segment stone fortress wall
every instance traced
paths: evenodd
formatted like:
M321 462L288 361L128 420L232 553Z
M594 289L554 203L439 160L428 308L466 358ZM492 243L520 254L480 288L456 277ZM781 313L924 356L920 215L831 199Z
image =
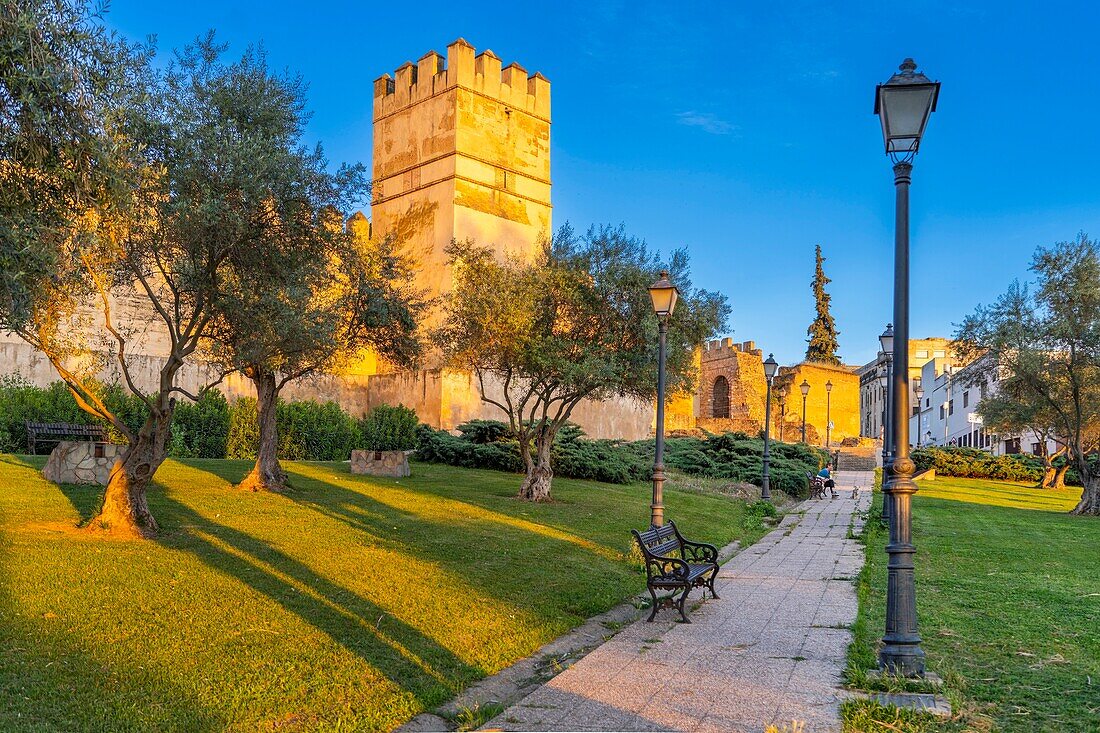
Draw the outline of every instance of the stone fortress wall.
M445 57L433 51L378 78L373 84L373 196L370 221L359 212L347 224L362 236L395 236L413 262L417 286L435 300L452 290L452 278L445 250L452 240L470 240L493 247L501 256L531 258L541 237L550 234L552 220L550 165L550 83L541 73L530 74L516 62L505 66L491 50L479 52L461 38L448 46ZM449 430L472 418L502 419L499 409L482 401L474 375L443 370L430 361L418 372L401 372L369 353L342 372L289 384L283 392L284 399L334 400L356 417L381 404L404 404L416 410L422 422ZM151 391L158 382L168 337L162 323L150 319L150 309L132 296L122 294L113 306L116 320L140 336L128 348L128 363L138 388ZM636 439L650 435L654 406L625 400L580 404L572 416L591 436ZM13 334L0 334L0 373L18 373L37 385L45 385L59 378L47 359ZM206 382L209 374L201 365L189 364L179 373L178 385L192 392ZM220 386L229 399L255 395L251 382L235 374ZM108 362L98 375L104 382L121 381L116 365ZM98 334L96 309L87 310L88 334ZM438 323L439 311L429 316L427 326ZM500 385L489 383L486 390L499 394Z
M539 73L530 74L516 62L505 66L491 50L478 52L462 38L447 46L445 57L433 51L378 78L373 84L373 196L370 220L358 212L347 223L359 236L394 236L413 261L418 287L437 300L454 287L445 249L452 240L470 240L493 247L500 256L530 258L552 225L550 165L550 82ZM444 370L430 361L417 372L400 371L368 353L345 371L287 385L283 398L334 400L355 417L383 404L406 404L428 425L448 429L474 418L502 419L499 409L483 401L474 375ZM668 398L666 420L667 429L758 432L763 428L766 389L761 352L753 342L736 343L728 338L703 343L695 353L696 389ZM801 396L796 387L804 377L812 384L808 405L808 439L815 443L826 432L825 381L832 380L831 412L834 442L859 433L859 377L846 367L801 364L783 369L773 386L773 435L780 435L777 389L787 384L785 440L797 440L801 425ZM138 336L128 347L130 367L140 388L150 390L156 385L167 342L166 330L133 295L115 296L115 316ZM579 404L572 417L592 437L638 439L653 435L655 406L624 400ZM0 333L0 373L17 373L43 386L58 378L50 362L17 337ZM192 392L208 380L204 367L191 363L179 375L178 384ZM235 374L220 387L229 399L255 395L251 382ZM118 371L110 363L99 375L105 381L118 381ZM501 392L499 383L485 386L494 397ZM99 315L92 309L84 315L93 322ZM427 325L438 323L439 313L434 312Z
M706 342L701 350L698 393L699 397L697 427L715 433L737 431L754 434L763 429L765 417L766 381L763 369L763 355L754 342L734 343L730 337Z

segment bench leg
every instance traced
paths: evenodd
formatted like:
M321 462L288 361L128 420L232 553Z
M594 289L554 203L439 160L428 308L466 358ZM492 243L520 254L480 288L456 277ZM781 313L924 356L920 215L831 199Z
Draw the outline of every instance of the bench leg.
M680 596L676 605L681 617L683 623L691 623L690 619L686 615L684 606L685 606L686 599L691 589L690 585L685 588L683 592Z
M715 591L714 585L718 571L718 567L715 567L712 572L709 579L707 584L714 599L720 599L719 595Z
M646 622L653 622L660 606L656 592L652 587L648 588L652 598L651 612Z

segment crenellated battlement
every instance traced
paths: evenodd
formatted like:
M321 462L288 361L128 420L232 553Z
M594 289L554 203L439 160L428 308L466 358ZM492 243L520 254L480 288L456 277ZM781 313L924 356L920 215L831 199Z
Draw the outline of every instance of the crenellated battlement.
M394 75L384 74L374 82L374 117L375 121L455 87L467 89L499 101L512 109L519 110L548 121L550 116L550 81L539 72L530 75L520 64L514 62L502 68L501 59L488 49L476 54L474 46L460 38L447 46L446 57L432 50L415 63L407 62L394 71Z
M713 359L731 353L744 353L762 357L762 350L757 348L754 341L749 341L738 343L733 342L732 338L727 338L711 340L706 342L703 346L702 355L703 360Z

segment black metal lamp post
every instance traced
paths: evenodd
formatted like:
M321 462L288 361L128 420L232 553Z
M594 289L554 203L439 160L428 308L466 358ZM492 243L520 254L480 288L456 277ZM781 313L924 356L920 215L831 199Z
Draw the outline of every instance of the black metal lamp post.
M826 450L830 449L832 423L831 420L831 391L833 386L831 380L826 382L825 387L827 395L827 412L826 435Z
M889 468L892 462L893 454L893 447L892 443L893 429L891 406L891 393L890 388L892 373L892 361L894 337L894 332L892 324L887 324L886 330L880 335L880 343L884 357L884 384L883 397L884 403L883 420L882 475L883 497L883 504L882 519L888 523L893 514L893 508L888 485Z
M923 676L925 669L924 653L921 648L916 609L914 564L915 549L911 540L911 497L917 488L912 478L915 466L909 455L908 424L909 403L908 380L909 362L909 189L912 167L911 161L917 152L930 114L935 110L940 85L917 72L914 60L906 58L888 82L877 86L874 111L880 118L886 153L893 159L896 195L894 322L895 338L901 346L897 351L891 376L892 458L886 495L892 505L893 516L890 525L886 620L885 632L879 658L881 667L888 673L903 676Z
M769 354L769 358L762 363L766 379L766 407L764 438L762 488L761 499L770 501L770 431L771 393L772 381L778 370L778 364L774 359L773 354Z
M806 409L807 397L810 390L810 385L805 378L799 386L802 396L802 414L801 437L801 442L806 444Z
M655 456L652 480L651 524L658 527L663 525L663 484L665 480L663 459L664 437L665 379L666 346L668 322L678 299L678 289L668 280L668 271L661 271L659 279L648 288L659 325L658 380Z
M916 413L917 421L916 427L917 439L917 443L916 448L921 449L921 414L924 392L922 385L919 383L914 387L914 392L917 402L917 409Z

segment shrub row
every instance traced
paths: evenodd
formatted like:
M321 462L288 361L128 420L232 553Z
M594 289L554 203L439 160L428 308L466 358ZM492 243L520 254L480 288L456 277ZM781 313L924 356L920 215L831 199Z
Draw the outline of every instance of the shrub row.
M569 425L560 431L552 450L555 475L614 483L627 483L650 478L655 447L653 440L630 442L585 439L580 427ZM523 471L518 444L510 435L506 424L497 421L477 420L458 426L459 436L420 425L417 459L427 462L514 472ZM763 441L737 432L705 438L676 438L666 441L665 464L689 474L728 479L760 485ZM771 486L795 496L804 495L807 485L806 472L816 473L828 458L822 450L799 444L774 443L772 448Z
M763 439L742 433L728 433L704 438L674 438L666 441L666 465L686 473L761 485L762 473ZM803 444L772 442L770 452L770 486L793 496L805 496L808 486L807 473L817 473L828 460L828 454L822 449Z
M418 430L417 460L463 467L488 469L518 473L524 471L518 443L510 434L506 423L490 420L474 420L458 426L459 435L421 425ZM613 440L587 440L579 426L567 425L558 432L551 455L554 473L559 476L622 484L646 478L650 475L652 458L647 462L631 444Z
M353 447L374 450L408 450L416 447L416 414L407 408L380 406L362 420L354 420L336 402L290 401L278 403L276 411L280 437L279 456L289 460L347 460ZM221 393L210 390L198 402L180 401L174 409L169 455L178 458L254 458L258 442L257 406L254 398L241 398L230 405ZM97 420L79 408L63 382L55 382L45 388L36 387L18 376L0 377L0 452L22 452L26 450L25 421L94 424ZM100 390L105 403L131 430L137 431L146 419L149 410L141 398L115 385ZM122 436L110 428L112 441L123 442Z
M1039 457L1023 454L996 456L982 450L971 448L945 447L928 447L914 450L911 456L920 472L933 467L938 475L954 477L994 479L1025 482L1039 482L1043 476L1042 462Z

